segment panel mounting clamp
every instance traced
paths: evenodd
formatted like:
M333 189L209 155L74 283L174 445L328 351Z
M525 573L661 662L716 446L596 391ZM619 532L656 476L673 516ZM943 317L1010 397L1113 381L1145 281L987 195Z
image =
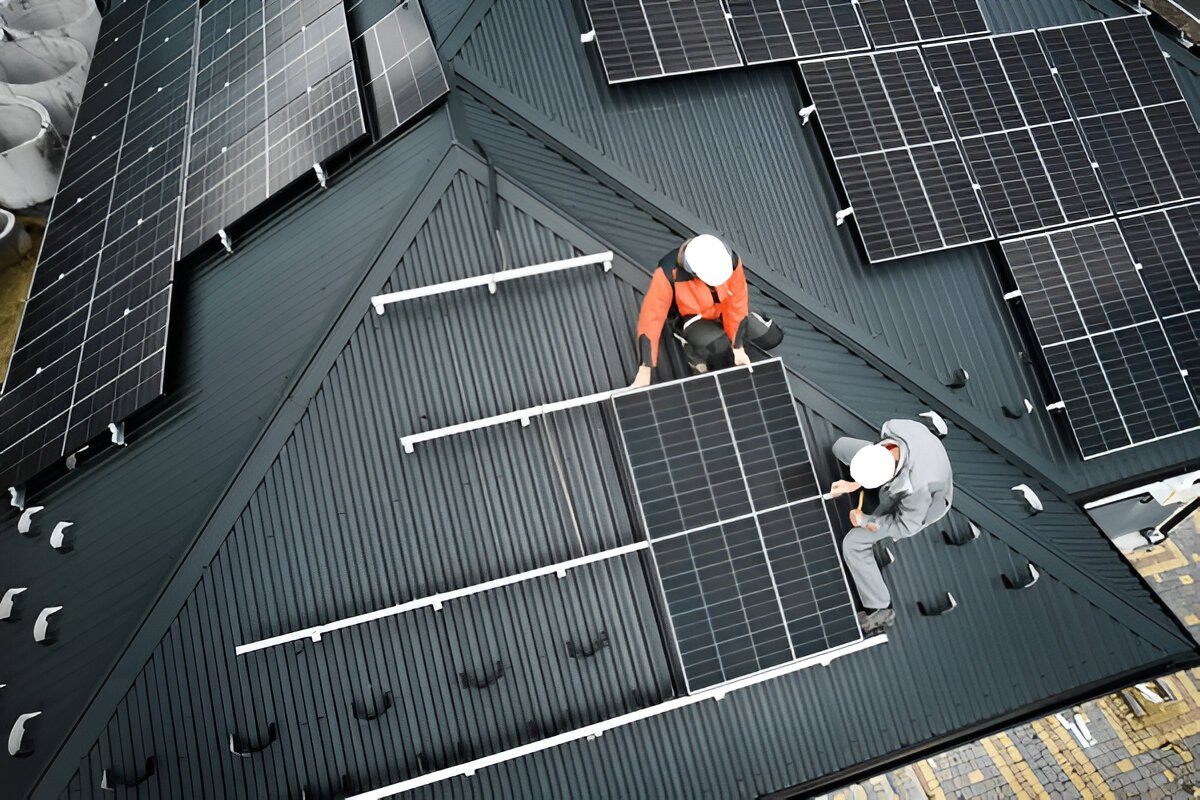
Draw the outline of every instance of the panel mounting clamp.
M802 122L802 125L807 125L813 113L815 113L817 109L816 104L811 104L802 108L798 112Z
M1002 298L1006 301L1012 301L1022 297L1022 292L1019 288L1011 291L1004 294Z
M319 163L313 163L313 170L317 178L319 184L322 189L327 188L327 174Z
M108 425L108 429L111 435L111 443L118 446L126 446L124 421L121 422L113 422Z
M594 41L596 35L594 29L583 33L580 36L580 44L588 44Z
M8 489L10 496L10 505L20 510L24 510L25 506L25 488L23 484L19 486L10 486Z
M840 226L845 222L845 219L854 213L853 206L849 206L836 212L835 217L837 227Z
M227 232L223 228L218 230L218 236L221 243L227 253L231 254L233 253L232 242Z

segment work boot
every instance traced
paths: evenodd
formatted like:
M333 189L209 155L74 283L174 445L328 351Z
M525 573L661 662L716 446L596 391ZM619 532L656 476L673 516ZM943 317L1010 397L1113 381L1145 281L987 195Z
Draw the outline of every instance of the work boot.
M860 611L857 617L864 634L868 635L881 632L893 625L895 620L895 613L893 608L886 608L868 611Z

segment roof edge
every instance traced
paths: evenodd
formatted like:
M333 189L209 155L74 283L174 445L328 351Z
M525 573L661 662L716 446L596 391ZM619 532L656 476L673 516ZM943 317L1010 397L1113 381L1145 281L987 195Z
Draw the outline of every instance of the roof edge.
M74 723L30 788L29 798L59 798L118 704L189 597L194 587L245 503L236 507L230 520L229 504L253 491L280 448L267 446L287 436L305 406L294 399L311 379L313 365L335 331L344 326L347 315L368 301L358 302L372 276L379 275L382 256L399 235L412 239L428 214L421 216L417 225L412 223L414 209L435 204L455 170L447 166L455 146L447 139L447 151L423 173L420 191L405 195L396 206L397 225L378 244L363 279L354 283L345 300L331 315L310 355L304 360L278 402L191 541L96 688L80 710ZM270 452L264 467L258 468L265 452Z

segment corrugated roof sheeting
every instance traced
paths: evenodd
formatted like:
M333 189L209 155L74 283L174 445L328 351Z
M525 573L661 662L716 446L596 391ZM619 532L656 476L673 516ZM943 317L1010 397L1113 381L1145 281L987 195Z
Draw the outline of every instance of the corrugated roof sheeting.
M949 443L958 482L972 489L1001 513L1013 515L1038 537L1054 542L1083 567L1105 577L1104 581L1145 602L1154 603L1151 593L1092 524L1073 505L1054 498L1042 486L1035 486L1047 506L1047 515L1029 519L1010 491L1012 486L1032 481L1026 473L978 440L960 431ZM543 148L481 106L467 106L474 131L501 165L529 181L554 203L574 186L575 210L580 222L601 238L624 251L627 237L633 249L657 254L670 234L643 214L640 225L631 225L625 220L640 213L608 190ZM784 326L787 335L778 353L798 374L805 375L824 392L878 427L886 419L901 415L915 416L928 409L920 400L830 338L752 285L756 306ZM1002 417L998 425L1021 426L1023 422Z
M1026 590L1004 589L1001 574L1015 574L1027 561L990 534L960 547L944 544L939 529L965 529L966 521L956 514L953 522L895 545L897 561L886 569L900 615L888 644L842 658L827 668L816 667L616 730L592 741L580 741L409 793L406 797L474 797L563 796L597 798L654 797L752 797L796 785L946 736L970 724L983 724L1095 679L1091 671L1099 664L1135 666L1156 657L1135 634L1101 614L1048 575ZM952 591L960 606L943 617L921 617L915 603L935 601L945 591ZM830 445L835 431L827 428L816 436L822 448Z
M440 611L425 609L329 634L320 641L276 647L234 660L227 617L236 612L238 580L228 568L232 553L224 552L114 716L103 739L81 768L77 797L104 797L99 780L105 767L122 777L137 775L150 754L159 762L155 775L140 789L161 797L298 797L305 786L309 797L328 797L389 782L659 702L672 692L666 657L653 617L649 592L637 554L576 569L563 578L551 576L446 603ZM275 723L279 740L246 759L228 752L229 733L236 733L241 747L266 743L269 724ZM604 634L607 642L588 658L570 656L567 643L592 643ZM354 716L381 711L384 694L391 693L392 707L372 722ZM185 719L171 715L171 708L189 709ZM493 678L483 689L468 684Z
M308 197L235 245L236 253L182 276L173 315L180 324L171 341L171 363L179 370L168 385L169 405L141 430L130 430L129 447L111 450L32 499L45 507L34 538L7 536L0 539L0 587L28 586L21 602L29 612L21 624L0 626L0 645L8 687L0 697L0 708L8 719L35 706L44 712L38 720L41 746L27 759L0 758L0 787L28 787L120 652L256 437L287 384L317 343L347 285L360 275L371 248L396 221L388 216L400 197L415 191L414 180L446 146L446 120L437 118L414 132L408 148L380 152L342 181L336 176L325 193ZM38 608L62 604L59 642L48 648L33 643L30 626ZM48 547L46 537L57 520L73 520L74 551L65 556ZM15 510L8 510L4 525L15 527Z
M1011 425L1000 410L1029 398L1040 406L1042 396L1032 369L1019 358L1023 346L1003 299L988 246L974 246L877 266L866 265L849 228L832 225L838 201L821 146L812 131L801 126L796 113L802 104L794 66L783 64L607 87L589 46L580 45L576 35L583 22L571 5L549 0L497 0L457 56L461 74L481 74L494 83L499 97L511 94L646 185L650 203L660 196L695 215L698 227L714 227L743 249L750 267L776 272L839 316L849 335L900 355L909 363L897 366L927 382L944 380L959 366L967 369L973 380L955 396L1010 443L1068 466L1058 477L1078 492L1186 461L1198 437L1184 436L1084 464L1066 427L1041 409ZM1089 19L1100 12L1076 0L993 2L997 29ZM510 136L484 113L469 112L469 119L490 135Z
M131 771L151 752L162 764L152 783L163 796L295 796L304 780L328 794L346 774L355 789L369 788L664 699L670 692L665 655L637 555L595 566L567 578L549 577L398 618L237 659L232 651L249 629L291 621L310 624L476 576L465 567L502 574L559 559L552 530L529 535L531 512L509 502L520 495L561 525L559 543L574 541L559 499L533 499L510 483L491 491L484 483L514 469L528 483L549 441L561 444L578 531L596 530L584 548L633 540L597 409L552 416L545 427L512 425L424 445L403 457L395 440L441 396L450 422L623 384L630 364L576 356L570 374L519 367L629 331L637 304L633 289L614 275L581 274L523 281L443 305L392 307L380 318L367 308L246 511L88 756L66 796L93 796L105 765ZM1005 590L999 577L1025 562L1006 542L990 536L952 548L933 530L897 545L898 562L888 568L901 616L889 644L671 714L418 792L429 796L746 796L779 789L933 741L1130 670L1166 668L1189 656L1185 641L1172 653L1109 616L1050 574L1028 591ZM480 183L459 174L386 283L390 289L477 272L490 249ZM873 387L864 364L792 316L784 356L808 380L836 369L850 386ZM501 204L515 261L570 253L571 247L507 201ZM462 522L437 527L394 511L393 493L402 485L436 487L412 498L433 518L458 515ZM247 760L227 752L227 731L264 733L274 720L281 740ZM373 724L351 719L351 703L368 692L391 688L397 707ZM457 673L500 660L512 667L490 690L463 690ZM595 636L605 629L613 641L585 665L564 656L567 638ZM946 617L921 618L914 605L951 590L962 606ZM434 349L431 338L486 322L492 334ZM815 452L825 455L838 431L815 413L809 415ZM892 415L909 401L883 378L875 400ZM518 312L557 334L541 344L512 322ZM487 362L496 373L458 383L447 376ZM828 398L797 382L802 402L827 404ZM304 586L300 593L271 596L261 586ZM819 462L822 484L833 478L826 455Z

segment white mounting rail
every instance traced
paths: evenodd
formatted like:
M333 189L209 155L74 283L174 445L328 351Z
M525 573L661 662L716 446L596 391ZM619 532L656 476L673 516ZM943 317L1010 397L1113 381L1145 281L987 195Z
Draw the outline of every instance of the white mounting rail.
M600 737L607 731L708 700L719 701L732 692L817 665L827 666L834 659L887 642L887 635L878 635L724 685L681 697L620 716L487 756L445 769L434 771L418 777L352 796L347 800L377 800L454 777L473 776L478 770L583 739L591 740Z
M452 292L479 286L487 286L490 292L494 294L499 283L532 276L566 270L594 264L603 264L605 273L611 270L614 254L610 251L600 253L495 272L487 275L478 276L371 297L371 302L376 314L383 314L384 306L417 298Z
M527 426L532 418L546 414L577 407L602 402L611 398L616 392L625 390L610 390L604 392L504 413L494 416L401 437L400 441L406 454L413 452L414 444L511 422L520 421L523 426Z
M568 572L579 567L640 551L649 548L649 543L643 541L512 575L459 589L428 596L393 606L293 632L237 646L234 650L238 656L294 641L306 640L319 641L327 633L424 608L440 610L445 602L462 598L537 578L556 574L560 578L565 577Z

